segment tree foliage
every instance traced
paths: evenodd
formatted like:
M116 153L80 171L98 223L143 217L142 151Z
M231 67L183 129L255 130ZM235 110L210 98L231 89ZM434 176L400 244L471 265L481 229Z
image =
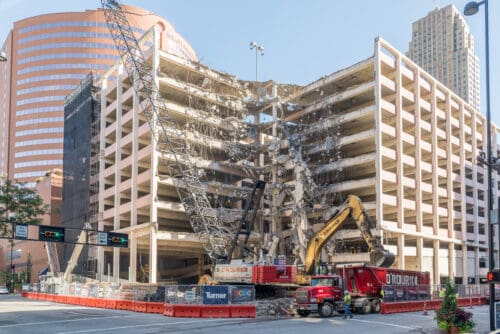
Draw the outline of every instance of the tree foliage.
M37 192L27 187L23 184L6 178L0 178L0 236L4 236L8 234L13 222L32 225L36 225L41 223L42 216L47 213L49 206L44 204L42 199Z

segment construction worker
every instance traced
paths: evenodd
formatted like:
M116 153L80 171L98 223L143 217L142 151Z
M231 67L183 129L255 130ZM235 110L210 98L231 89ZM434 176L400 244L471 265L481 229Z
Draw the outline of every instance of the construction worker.
M445 297L445 290L443 287L439 292L439 298L441 298L441 299Z
M349 315L352 320L353 316L350 309L351 301L351 297L349 293L349 291L345 290L344 293L344 299L343 297L344 305L344 319L346 319L348 315Z

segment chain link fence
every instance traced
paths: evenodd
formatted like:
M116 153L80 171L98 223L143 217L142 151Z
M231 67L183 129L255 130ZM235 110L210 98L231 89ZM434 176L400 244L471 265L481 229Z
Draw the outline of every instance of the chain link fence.
M255 304L255 287L252 285L161 285L153 286L147 285L117 286L97 284L71 283L60 284L54 283L46 283L42 282L28 285L26 291L60 295L84 297L155 302L163 302L169 304L226 305L234 305Z
M446 287L443 283L439 285L419 285L413 286L391 285L383 285L381 296L384 302L401 301L423 300L430 299L439 299L443 297L443 294ZM457 291L457 298L480 297L488 297L488 284L458 284L454 286ZM500 291L500 286L498 286L496 295L499 295Z

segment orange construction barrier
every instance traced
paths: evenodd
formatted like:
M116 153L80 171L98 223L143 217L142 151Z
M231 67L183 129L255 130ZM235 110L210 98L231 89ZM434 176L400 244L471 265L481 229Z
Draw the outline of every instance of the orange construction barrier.
M199 318L201 313L201 310L200 305L176 304L178 305L174 305L174 317L182 317L195 318Z
M101 299L97 298L95 303L95 307L100 308L106 308L106 301L105 299Z
M173 317L174 315L174 305L170 304L164 304L164 309L163 314L164 316Z
M116 309L119 310L133 310L133 305L131 300L117 300L116 303Z
M146 302L140 301L133 301L132 306L132 310L136 312L144 312L145 314L147 307Z
M106 299L105 302L105 308L110 309L116 309L117 304L117 300Z
M255 318L256 316L256 309L255 305L231 305L230 308L230 317L233 318Z
M163 314L164 312L164 305L163 303L153 302L147 302L146 305L146 312L148 313Z
M230 316L230 306L224 305L202 305L201 308L201 317L204 318L229 318Z

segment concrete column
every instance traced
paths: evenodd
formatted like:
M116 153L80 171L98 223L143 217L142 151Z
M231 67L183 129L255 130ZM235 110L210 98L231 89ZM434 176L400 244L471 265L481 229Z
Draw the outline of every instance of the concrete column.
M117 103L115 129L116 138L115 142L117 143L116 147L114 167L115 171L115 177L114 181L115 185L114 194L114 224L113 229L116 230L120 229L120 215L121 195L120 191L121 175L120 167L121 157L121 149L119 144L122 138L122 126L121 122L122 114L122 107L121 103ZM119 259L120 249L115 247L113 250L113 279L119 282L120 263ZM117 85L116 92L117 96L116 97L117 101L122 101L123 89L123 85L120 76L124 73L124 69L121 64L118 68L117 78L116 81Z
M433 278L434 284L440 284L440 278L439 259L439 241L437 240L433 240L433 262L434 260L433 267Z
M474 262L473 260L474 266L474 275L472 276L476 277L476 280L480 275L479 260L480 256L479 251L479 247L474 247Z
M471 126L472 138L473 138L471 143L472 147L472 157L477 157L479 154L477 139L476 137L478 134L476 130L478 120L475 113L472 113L471 117L472 119ZM484 166L483 181L481 185L485 195L484 199L485 207L489 199L488 197L489 195L487 191L487 175L486 166ZM477 175L478 171L478 167L476 163L468 164L472 169L472 185L478 185L478 179ZM473 216L478 218L479 210L477 191L473 191ZM479 220L475 219L474 224L474 240L477 244L478 240L478 221ZM486 138L486 126L484 126L483 131L482 138ZM487 220L487 212L485 212L485 217ZM484 146L483 151L487 148Z
M415 197L416 232L422 232L423 221L422 206L422 173L421 162L422 158L421 145L421 111L420 98L421 100L420 91L420 69L417 67L414 71L414 94L415 108L414 117L415 130L414 134L415 138ZM423 240L419 237L417 240L417 266L422 269L423 254L421 253L423 248Z
M449 276L452 281L453 281L456 276L456 267L455 260L456 262L455 244L451 242L448 245L448 266ZM466 283L466 282L467 281L463 282Z
M129 280L131 282L136 282L137 280L137 236L134 234L129 234L129 241L130 259Z
M382 117L381 102L382 98L381 89L381 70L382 72L380 55L381 51L381 40L376 37L374 49L375 63L375 85L374 89L375 97L375 123L376 127L375 132L375 147L380 148L383 147L381 127ZM382 237L383 232L381 228L384 216L383 205L381 195L383 193L383 189L381 172L384 168L383 164L382 155L379 149L376 150L375 165L376 178L375 191L377 195L376 206L376 225L379 230ZM402 254L398 249L398 258ZM399 261L404 263L404 257Z
M158 175L159 153L158 153L156 141L152 139L152 145L151 170L152 174L151 179L151 189L152 201L150 215L151 219L150 230L150 235L149 272L149 283L153 284L157 283L157 272L158 270L157 265L158 251L157 247L158 217L158 183L159 179ZM158 49L159 47L159 38L160 34L159 29L156 25L153 31L153 46L152 67L152 71L156 86L159 85L159 78L157 75L160 61ZM154 114L153 124L157 124L158 120ZM156 134L160 129L155 129Z
M432 154L432 203L433 213L432 217L433 223L433 235L437 236L439 231L439 216L438 212L439 206L439 198L438 191L439 187L438 180L438 157L437 153L438 145L437 130L438 128L436 110L436 85L434 81L431 85L431 122ZM437 257L436 253L433 255Z
M106 125L105 117L106 111L106 101L107 81L107 77L104 77L101 81L101 93L100 97L101 101L101 109L99 140L99 172L98 213L98 230L104 230L104 223L102 219L104 211L104 177L105 163L104 156L105 142L105 138L104 134ZM97 247L97 278L101 279L104 272L104 247Z
M465 281L469 275L470 277L470 271L467 266L468 266L468 262L467 260L468 256L467 247L464 243L462 246L462 266L463 270L462 273L462 277L463 277Z
M119 283L120 279L120 260L119 262L120 256L120 248L118 247L113 247L113 281Z
M405 269L406 265L405 264L405 242L404 235L402 234L398 234L397 240L398 254L398 269Z
M405 197L403 177L404 177L404 167L403 163L404 159L403 132L404 132L403 123L403 111L401 91L402 86L401 71L401 57L398 53L395 57L395 82L396 86L395 99L395 105L396 109L395 126L396 136L395 140L396 144L396 173L397 177L396 190L397 195L396 199L397 219L398 228L403 230L405 221L404 208L404 203Z
M424 258L423 249L423 238L421 237L417 237L416 240L416 266L417 266L416 270L418 271L422 271L423 269L423 256Z

